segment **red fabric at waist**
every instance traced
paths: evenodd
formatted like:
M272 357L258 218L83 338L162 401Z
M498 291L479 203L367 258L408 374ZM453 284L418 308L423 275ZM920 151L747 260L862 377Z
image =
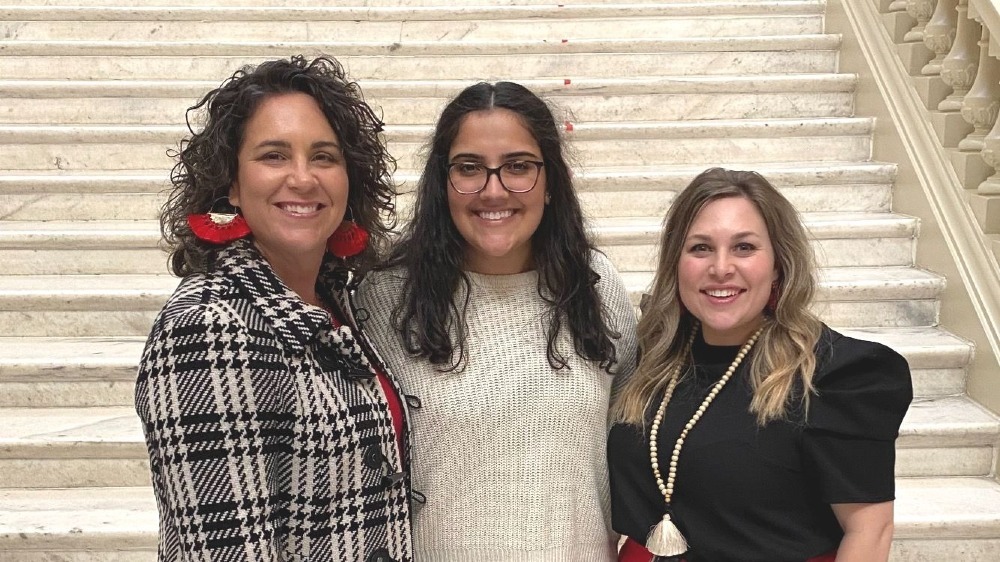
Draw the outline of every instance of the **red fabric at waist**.
M652 562L653 555L642 545L630 538L628 538L620 550L618 558L619 562ZM811 558L805 562L835 562L836 552L832 552L824 555Z

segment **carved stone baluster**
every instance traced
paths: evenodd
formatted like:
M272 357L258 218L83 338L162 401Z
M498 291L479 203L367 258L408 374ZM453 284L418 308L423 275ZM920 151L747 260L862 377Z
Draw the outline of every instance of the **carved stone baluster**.
M983 148L981 154L983 161L990 166L996 171L979 185L977 189L978 193L986 195L1000 195L1000 121L997 121L990 132L988 133L983 141Z
M944 112L955 112L961 110L963 98L969 90L974 80L978 66L979 52L978 40L980 36L978 23L968 18L968 0L959 0L957 8L957 24L956 37L949 53L942 62L941 77L943 81L953 89L953 93L938 104L938 110Z
M938 0L933 14L924 30L924 44L936 55L931 61L921 69L921 74L927 76L935 76L940 74L942 62L951 48L956 35L957 17L957 0Z
M896 12L901 12L906 11L907 5L907 0L893 0L889 5L886 11L889 13Z
M922 42L924 39L924 30L934 10L934 0L907 0L906 11L910 16L916 20L915 26L903 36L904 42Z
M973 126L974 130L958 144L958 148L963 151L982 151L984 144L984 138L995 124L1000 107L1000 61L988 54L990 35L989 29L982 25L982 36L979 43L980 51L978 70L974 83L964 98L961 113L966 122Z

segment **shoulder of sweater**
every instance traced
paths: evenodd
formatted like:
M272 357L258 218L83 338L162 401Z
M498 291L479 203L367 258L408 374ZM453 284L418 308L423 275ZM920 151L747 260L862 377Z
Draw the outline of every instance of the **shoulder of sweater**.
M590 258L590 268L601 277L599 284L608 284L613 283L617 285L623 285L621 275L614 263L602 252L596 249L591 251Z
M361 306L384 305L394 305L403 292L408 277L405 269L401 267L388 268L390 269L370 270L358 284L357 301Z

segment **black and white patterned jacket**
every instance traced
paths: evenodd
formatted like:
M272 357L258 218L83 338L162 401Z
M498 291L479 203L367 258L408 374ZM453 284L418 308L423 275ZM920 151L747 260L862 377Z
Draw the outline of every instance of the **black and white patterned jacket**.
M281 282L249 241L237 241L222 252L214 272L186 277L156 319L141 360L136 388L136 408L143 423L160 518L159 561L266 562L411 562L410 489L407 442L401 459L385 396L362 347L372 348L355 327L352 277L331 258L324 263L318 287L322 295L331 296L347 319L345 326L334 329L325 310L306 304Z

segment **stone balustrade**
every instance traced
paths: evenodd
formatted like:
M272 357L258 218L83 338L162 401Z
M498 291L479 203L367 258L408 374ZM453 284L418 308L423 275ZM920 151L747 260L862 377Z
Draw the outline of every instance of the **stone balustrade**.
M1000 106L1000 0L914 0L898 1L872 0L878 7L889 36L895 44L898 53L928 111L939 140L948 153L971 209L983 233L996 240L1000 235L1000 123L997 118Z

